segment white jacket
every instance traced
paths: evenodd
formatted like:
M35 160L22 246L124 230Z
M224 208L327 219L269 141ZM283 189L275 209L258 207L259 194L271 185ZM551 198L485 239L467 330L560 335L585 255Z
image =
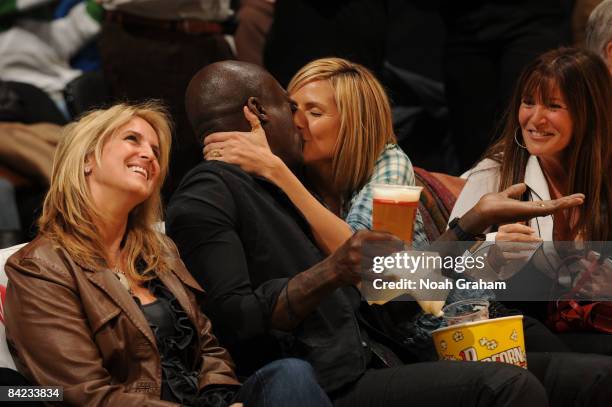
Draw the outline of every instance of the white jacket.
M462 216L477 203L480 198L487 193L498 192L500 172L500 163L490 159L485 159L472 169L463 174L461 178L467 178L467 181L453 208L449 220ZM536 156L530 156L526 168L524 181L528 188L531 201L542 201L551 199L548 184ZM545 241L553 241L553 217L549 216L534 218L530 220L530 226L535 229L537 234ZM487 240L494 241L496 233L487 233Z
M485 159L480 162L472 169L463 174L461 178L468 178L466 183L452 210L449 220L462 216L477 203L480 198L487 193L498 192L500 177L500 163L490 159ZM511 261L495 272L501 279L506 279L522 269L532 258L540 269L551 276L556 273L561 261L554 249L553 245L542 246L542 253L536 249L523 251L528 256L522 260ZM530 200L535 201L551 200L548 184L541 168L537 157L532 155L527 162L524 182L527 186ZM543 241L553 241L553 217L550 215L531 219L529 224ZM496 232L487 233L487 242L478 248L478 254L482 255L487 252L491 245L495 242ZM487 264L484 270L480 270L481 275L490 278L494 276L492 268ZM570 283L569 276L557 276L560 283L566 285ZM539 252L540 256L532 257ZM473 255L466 252L466 256Z

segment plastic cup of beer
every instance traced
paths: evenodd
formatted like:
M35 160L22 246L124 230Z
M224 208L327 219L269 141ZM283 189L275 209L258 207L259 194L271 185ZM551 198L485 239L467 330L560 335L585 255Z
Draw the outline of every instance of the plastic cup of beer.
M442 309L444 319L449 326L489 319L489 302L486 300L478 300L470 299L468 300L464 300L453 303L446 306Z
M421 191L423 187L401 185L375 184L373 187L373 212L372 216L373 230L385 231L394 234L408 244L412 244L413 238L413 230Z

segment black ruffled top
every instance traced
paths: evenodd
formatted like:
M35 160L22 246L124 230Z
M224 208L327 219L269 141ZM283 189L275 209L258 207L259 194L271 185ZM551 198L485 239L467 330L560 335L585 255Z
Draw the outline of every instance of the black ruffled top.
M157 279L149 280L148 287L151 293L156 297L156 301L143 305L137 300L155 336L161 358L162 376L162 400L178 403L184 406L203 407L225 407L230 405L238 388L233 386L217 386L205 389L202 393L198 391L199 372L191 369L193 362L193 347L197 345L196 331L193 325L173 294Z

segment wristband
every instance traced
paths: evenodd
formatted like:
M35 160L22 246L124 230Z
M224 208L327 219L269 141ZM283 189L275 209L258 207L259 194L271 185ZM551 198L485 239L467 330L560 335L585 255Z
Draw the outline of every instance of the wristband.
M449 229L451 229L457 237L459 241L482 241L486 240L486 235L481 233L482 234L474 234L467 232L460 227L459 223L460 219L459 217L455 217L449 224Z

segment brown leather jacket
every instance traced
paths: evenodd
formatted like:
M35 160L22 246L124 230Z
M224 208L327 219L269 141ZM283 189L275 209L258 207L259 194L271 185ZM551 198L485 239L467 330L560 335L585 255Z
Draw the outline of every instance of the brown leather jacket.
M176 404L160 400L162 374L159 354L154 336L144 315L110 269L89 270L74 262L66 251L45 237L39 237L10 257L5 267L9 280L5 305L5 319L8 343L19 371L38 385L64 386L64 404L74 406L176 406ZM203 291L189 273L175 251L171 258L172 272L159 274L159 278L175 296L187 314L199 334L198 348L193 349L193 368L200 371L200 388L213 384L237 384L233 363L227 351L220 346L211 331L211 323L199 310L194 291L201 295Z

